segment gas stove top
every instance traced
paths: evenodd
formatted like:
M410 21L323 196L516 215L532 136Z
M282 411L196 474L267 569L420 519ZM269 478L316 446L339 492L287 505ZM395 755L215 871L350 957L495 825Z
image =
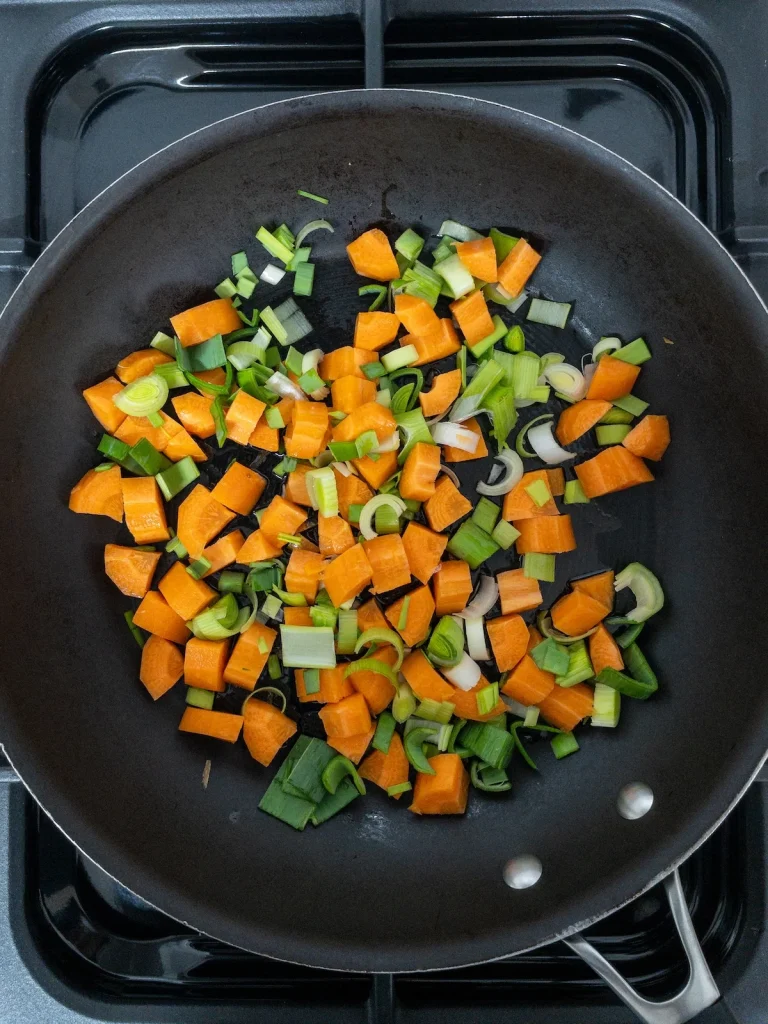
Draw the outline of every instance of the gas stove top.
M39 251L83 205L133 164L186 133L241 110L303 93L354 87L415 87L467 94L516 106L560 123L622 154L678 196L719 236L768 299L768 124L762 101L768 86L768 4L723 5L719 0L612 5L603 0L569 6L552 0L503 2L295 0L175 4L149 1L110 6L82 0L0 0L4 77L0 107L6 142L0 154L0 302L4 302ZM79 854L36 807L19 784L0 784L0 869L10 882L0 897L0 1024L57 1024L82 1020L191 1023L283 1022L509 1024L630 1024L635 1018L564 944L461 971L391 977L331 974L264 960L189 931L131 896ZM768 785L757 782L725 824L690 859L681 872L693 921L724 999L699 1017L710 1024L764 1024L768 1019L768 940L767 935ZM647 998L666 999L683 985L688 968L660 887L589 931L589 939Z

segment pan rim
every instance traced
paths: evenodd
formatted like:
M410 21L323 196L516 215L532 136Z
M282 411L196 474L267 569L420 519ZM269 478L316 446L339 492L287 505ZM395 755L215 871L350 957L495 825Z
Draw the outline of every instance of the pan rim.
M555 122L497 102L436 90L408 89L364 89L360 88L313 93L276 101L233 114L191 132L138 162L95 196L56 234L13 292L0 313L0 324L6 328L6 338L17 331L27 313L26 292L36 293L56 270L69 249L81 245L92 231L121 212L142 187L151 188L180 171L215 154L213 145L202 151L194 145L200 135L208 134L212 140L226 126L238 121L245 126L258 115L277 107L295 107L303 103L333 99L340 101L337 113L342 114L345 97L432 97L459 112L474 108L503 111L505 115L513 114L519 125L544 128L552 135L561 135L600 156L602 166L612 166L637 180L658 199L663 198L687 214L689 227L704 232L710 243L713 239L768 318L768 307L736 260L712 231L672 193L632 163L601 144ZM457 955L462 947L488 944L489 938L452 939L432 948L430 965L403 966L389 948L381 958L393 962L391 967L341 966L329 954L352 956L337 944L326 951L326 962L319 962L309 952L318 948L316 942L280 936L296 955L285 952L266 952L240 943L242 948L276 960L298 965L354 973L414 973L449 969L488 963L544 946L581 931L636 899L672 872L706 841L741 799L768 759L767 748L746 777L734 767L728 791L734 793L697 841L687 846L634 892L609 907L514 950L481 956L469 961ZM6 745L0 744L19 778L38 805L81 854L85 856L119 884L134 892L87 852L36 795L35 788L18 769ZM200 925L168 910L142 893L133 894L178 922L199 931ZM159 157L171 151L176 153L171 167L157 166ZM115 845L101 838L102 857L115 850ZM722 783L706 803L718 803L717 793L725 788ZM676 845L672 839L656 847L665 850ZM213 921L212 908L204 908L202 915ZM221 940L237 946L238 940L228 937ZM48 787L48 799L56 794L56 787ZM189 904L189 896L181 896L181 902ZM217 936L215 927L204 933ZM77 827L78 814L70 815ZM25 774L35 776L34 768Z

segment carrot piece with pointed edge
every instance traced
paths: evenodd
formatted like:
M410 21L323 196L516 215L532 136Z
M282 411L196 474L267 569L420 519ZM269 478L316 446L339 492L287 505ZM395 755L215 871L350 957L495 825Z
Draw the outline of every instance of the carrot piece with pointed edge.
M323 402L301 401L296 400L293 409L292 421L284 435L286 455L293 458L308 459L316 457L325 448L325 438L329 425L328 407Z
M604 400L610 402L628 395L631 391L640 373L641 367L623 361L606 354L602 356L592 377L587 392L587 399Z
M455 688L445 680L435 669L421 650L413 650L404 660L400 671L419 700L431 699L439 702L450 701Z
M472 503L466 499L447 476L443 476L437 484L434 493L424 504L424 511L430 527L437 532L441 532L456 522L472 510Z
M226 689L223 676L228 658L229 640L213 641L192 637L186 644L184 654L184 676L186 685L215 692L222 692Z
M180 427L168 439L164 449L164 454L172 461L177 462L188 455L196 462L204 462L208 458L192 437L183 427L176 425Z
M561 412L555 432L557 439L561 445L570 445L585 434L596 425L599 421L611 408L611 403L607 401L598 399L585 399L568 406Z
M517 297L524 287L541 260L541 255L533 249L525 239L520 238L498 268L498 281L505 290L513 297Z
M525 473L518 483L504 497L502 512L502 518L508 521L514 521L547 516L555 516L560 513L552 496L543 506L538 506L526 489L538 481L544 482L549 490L548 470L542 469Z
M511 670L519 663L526 653L529 639L528 628L519 613L496 618L485 622L494 657L498 670L502 672Z
M605 449L593 458L573 467L586 496L592 498L627 489L637 485L654 481L653 475L642 460L619 444Z
M104 551L105 571L107 575L124 595L142 599L150 588L154 573L161 556L159 552L142 551L121 545L107 544Z
M371 729L371 718L367 703L361 693L356 692L338 702L326 704L318 714L325 728L327 736L335 738L346 738L366 733Z
M306 474L313 469L311 464L298 464L295 470L294 470L287 475L284 491L284 497L295 504L307 507L311 507L311 503L306 483Z
M279 557L284 545L267 537L261 529L257 529L248 536L239 551L236 559L239 564L247 565L254 562L260 562Z
M219 334L225 335L239 329L242 325L229 298L220 298L190 308L170 318L171 324L183 347L189 347L205 341Z
M356 692L349 678L344 676L345 665L341 664L332 669L319 669L319 690L311 694L307 694L304 677L304 670L296 669L294 673L294 682L299 702L335 703Z
M428 759L436 774L417 773L413 800L408 810L420 815L432 815L461 814L465 813L469 786L469 776L460 757L452 753L443 753Z
M113 431L115 437L132 447L136 443L144 437L159 451L163 452L170 439L170 432L161 428L154 428L146 417L140 417L126 416L122 421L117 429ZM165 414L161 412L161 416L165 425Z
M170 356L156 349L149 348L135 351L120 360L115 371L116 375L125 385L141 377L150 375L156 366L165 363L173 362Z
M564 634L571 636L577 636L586 632L599 623L609 614L611 610L586 593L574 590L560 598L552 607L551 612L553 626Z
M267 702L256 699L248 699L242 707L243 727L243 739L252 758L265 767L270 765L281 748L298 730L296 723L277 708Z
M494 324L488 309L483 292L479 289L470 293L466 296L450 304L451 312L457 321L466 341L470 345L475 344L489 336L494 330Z
M333 408L338 411L350 414L360 405L371 402L375 400L377 390L375 381L367 379L361 376L347 375L338 378L331 383L331 395Z
M201 580L196 580L186 571L182 562L177 561L159 582L158 588L170 607L185 621L191 620L215 600L217 596L216 592Z
M307 513L300 507L286 500L277 494L272 500L263 513L260 524L260 528L263 534L275 544L279 543L276 538L281 533L295 535L297 531L307 520Z
M266 487L266 480L259 474L235 461L226 471L224 475L215 486L211 493L212 498L218 501L227 508L242 515L248 515L253 510Z
M429 634L432 618L435 612L435 603L429 587L422 585L396 601L386 609L385 614L389 623L400 635L406 645L412 647L422 642ZM404 625L400 627L401 618L405 605L405 601L409 598Z
M516 569L502 572L497 574L496 579L499 590L502 614L504 615L528 611L538 608L543 601L538 580L525 577L523 569Z
M498 272L496 254L493 241L489 236L481 239L457 243L454 249L460 260L473 277L485 282L492 283L496 282L498 278Z
M450 462L454 463L478 460L488 456L488 448L480 425L474 417L460 424L461 426L474 432L478 437L478 445L473 453L447 445L443 447L443 457L445 462Z
M539 703L539 709L542 717L550 724L564 731L570 732L585 718L593 713L593 689L582 682L570 687L565 687L554 686L550 694Z
M122 500L126 523L137 544L148 544L168 540L170 536L167 526L165 510L159 488L154 477L145 477L127 478L122 480Z
M520 533L516 541L516 551L521 555L529 552L554 554L567 552L577 549L570 514L555 516L525 519L513 523Z
M225 668L224 681L249 690L253 689L267 662L277 635L276 631L256 621L246 632L240 634Z
M291 553L286 570L284 583L287 592L304 594L309 602L314 602L317 596L319 581L325 565L324 557L318 553L295 548Z
M120 467L116 466L101 472L91 469L80 479L70 493L68 507L72 512L107 516L118 522L123 521L124 502ZM156 488L155 478L149 478Z
M178 509L177 534L181 543L186 549L191 560L199 559L204 549L234 517L234 513L217 501L203 485L197 484L182 502Z
M600 623L595 631L588 639L589 655L596 678L604 668L612 668L622 672L624 665L624 661L618 644L604 625Z
M369 430L374 430L380 443L386 440L397 430L397 424L391 411L378 403L374 401L361 405L333 428L333 441L353 441Z
M113 402L114 396L123 390L123 384L114 377L110 376L97 384L83 390L82 395L94 415L107 433L114 434L127 416Z
M171 399L174 409L182 424L189 433L204 439L213 436L216 431L211 409L214 399L210 397L191 392L179 396L175 396Z
M409 771L410 766L399 733L394 732L391 739L388 752L385 754L377 750L372 751L361 765L359 771L359 776L386 791L393 786L399 785L408 781ZM403 793L396 793L394 798L399 800Z
M408 500L425 501L435 494L436 486L435 482L440 471L440 449L438 445L418 442L413 447L406 458L399 484L399 490L401 497Z
M555 676L551 673L540 669L530 654L526 653L506 677L501 688L501 692L526 706L535 705L547 697L555 687Z
M457 369L435 375L429 391L420 391L419 400L423 415L428 418L439 415L447 411L450 406L458 396L461 386L461 371Z
M240 736L244 720L241 715L203 709L190 706L186 708L179 725L179 731L207 736L234 744Z
M614 573L611 569L603 572L571 581L572 589L586 593L610 610L612 609L615 595L614 586Z
M410 522L403 535L403 542L412 575L420 580L423 584L427 584L437 569L448 542L448 537L414 522Z
M372 578L372 592L378 594L384 593L410 583L411 577L409 565L401 537L398 533L376 537L362 545L371 568Z
M378 281L389 281L398 278L400 274L394 252L384 232L377 228L372 228L363 233L346 246L347 253L354 269L358 275Z
M278 452L280 444L279 429L270 427L263 418L257 424L248 439L248 444L253 447L270 452Z
M461 343L450 318L440 318L438 326L426 334L422 335L407 334L400 338L400 346L413 345L418 354L418 359L411 365L420 366L436 361L456 353L461 349Z
M477 707L477 694L490 684L482 675L477 684L468 691L463 691L457 687L452 687L452 694L447 700L454 705L454 715L458 718L463 718L473 721L485 722L497 717L508 709L500 697L493 709L485 715L480 714Z
M347 737L327 737L325 742L341 754L357 765L365 754L369 746L375 732L375 726L373 723L369 730L365 733L359 735Z
M324 585L335 607L339 607L356 596L372 582L372 569L362 545L356 543L354 546L335 558L326 568L324 574Z
M240 530L234 530L203 550L202 557L211 563L211 567L203 575L203 579L236 562L245 541Z
M332 382L347 376L353 376L367 380L361 368L368 363L379 361L376 353L359 347L343 346L325 354L318 367L319 376L326 382Z
M394 341L399 328L400 322L396 314L380 311L362 312L357 314L354 333L354 346L366 350L375 352Z
M425 299L405 293L395 295L394 306L394 314L405 329L407 333L420 337L428 335L439 328L439 318L430 305Z
M395 690L388 678L372 670L364 670L349 674L349 679L356 691L362 693L366 700L372 715L378 715L389 706L395 694ZM386 665L393 666L397 658L397 653L393 646L385 646L376 651L370 658L380 661Z
M348 523L338 515L327 517L318 514L318 534L320 553L324 556L335 556L340 554L354 546L355 542L351 529Z
M225 422L228 439L243 445L247 444L261 417L266 407L265 403L253 397L243 390L239 390L235 396L225 415Z
M184 660L181 652L176 645L159 636L152 634L146 641L141 654L140 680L154 701L174 686L182 676L184 667Z
M168 604L162 594L157 591L149 590L142 600L133 617L133 623L138 627L174 643L184 644L191 634L184 621Z
M457 613L465 608L473 589L469 565L464 561L458 560L442 561L438 572L432 577L435 605L435 611L438 616Z
M285 625L295 625L312 627L313 625L309 607L295 607L285 606L283 610Z
M622 441L622 445L634 455L640 457L654 461L660 461L670 443L670 433L668 417L664 415L647 415L638 422Z
M346 477L336 470L334 471L337 487L337 493L339 505L339 512L343 519L349 521L349 510L351 505L365 505L373 496L373 491L366 483L354 474Z
M352 464L358 472L373 489L377 490L397 472L398 465L396 452L381 453L375 461L367 456L361 459L352 460Z
M562 468L555 468L546 470L548 484L550 492L553 497L562 496L565 490L565 475Z
M375 599L372 597L357 609L358 617L358 628L361 633L371 628L378 627L388 629L389 625Z

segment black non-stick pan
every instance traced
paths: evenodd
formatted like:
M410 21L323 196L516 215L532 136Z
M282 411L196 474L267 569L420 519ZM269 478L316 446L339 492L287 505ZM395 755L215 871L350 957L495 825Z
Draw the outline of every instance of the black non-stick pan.
M463 965L510 954L568 934L615 909L667 874L714 829L752 780L768 748L765 593L768 576L768 447L765 443L768 360L766 309L729 255L687 210L634 167L587 140L528 114L472 99L396 90L317 95L267 106L220 122L158 153L101 194L55 239L24 280L0 319L0 566L2 570L0 740L33 795L80 847L125 885L177 919L248 950L306 964L359 971L415 971ZM443 219L521 230L545 251L534 283L544 296L574 302L573 329L531 335L538 352L554 347L575 361L600 334L646 335L655 355L643 369L641 395L672 419L673 443L653 485L607 497L575 516L579 549L544 598L551 601L568 576L637 560L654 568L669 598L645 645L662 685L649 703L627 701L618 730L581 729L579 754L559 764L542 753L537 774L515 762L511 796L473 795L465 817L423 820L375 793L321 827L298 834L256 809L273 771L259 768L244 750L176 733L184 696L173 691L154 705L137 680L138 651L121 618L126 602L102 573L102 545L123 536L117 523L67 511L68 489L92 463L99 432L79 391L111 371L121 355L146 344L172 313L207 298L237 249L255 249L252 235L260 223L301 225L321 210L295 195L301 186L330 196L335 235L315 235L316 294L303 305L323 348L349 343L355 311L362 308L343 245L373 222L396 234L407 226L433 234ZM617 811L618 793L629 783L643 783L655 795L651 812L629 821ZM518 890L504 883L509 859L531 855L543 868L538 884ZM200 781L208 758L213 765L207 790Z

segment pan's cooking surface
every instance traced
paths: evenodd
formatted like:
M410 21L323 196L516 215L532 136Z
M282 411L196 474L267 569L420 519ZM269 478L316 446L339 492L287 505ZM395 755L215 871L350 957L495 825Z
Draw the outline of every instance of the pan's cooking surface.
M766 502L752 483L764 468L743 437L760 437L760 394L765 392L764 311L736 270L686 213L612 157L527 116L469 101L396 93L321 97L244 115L164 154L158 183L128 203L129 180L101 203L110 220L96 229L96 206L79 220L84 242L60 240L5 316L12 341L0 386L6 528L2 549L10 593L25 590L25 603L4 598L2 735L21 773L63 827L109 870L154 902L205 930L264 953L330 966L386 970L447 966L522 949L630 897L701 837L744 785L766 744L766 698L758 680L764 631L752 621L766 569L760 537ZM175 733L179 703L147 704L135 690L136 654L118 624L121 603L99 571L101 544L115 533L101 522L74 522L63 504L69 485L92 460L92 425L76 391L161 326L169 312L204 296L258 222L300 218L285 153L328 185L337 230L318 268L317 294L333 296L309 314L326 346L337 344L351 329L351 306L341 305L356 283L342 256L344 241L373 220L434 229L446 212L471 223L525 229L548 243L538 282L545 294L577 300L577 318L597 330L649 335L656 357L644 372L644 395L674 418L675 442L655 487L605 500L606 528L598 533L597 554L606 563L637 558L658 570L671 598L649 649L663 681L659 698L647 706L627 708L617 735L586 736L580 756L538 777L516 777L513 801L475 800L467 820L423 822L381 800L357 801L350 815L300 837L255 810L267 778L241 750L216 751L209 790L200 787L200 764L210 747ZM658 795L653 813L630 824L614 813L616 791L632 778L647 781ZM517 852L536 852L545 866L541 883L521 894L503 886L500 867ZM50 569L29 581L29 545L42 545ZM25 645L31 608L44 610L46 634ZM718 342L738 337L742 363ZM32 315L21 315L24 296L35 297Z

